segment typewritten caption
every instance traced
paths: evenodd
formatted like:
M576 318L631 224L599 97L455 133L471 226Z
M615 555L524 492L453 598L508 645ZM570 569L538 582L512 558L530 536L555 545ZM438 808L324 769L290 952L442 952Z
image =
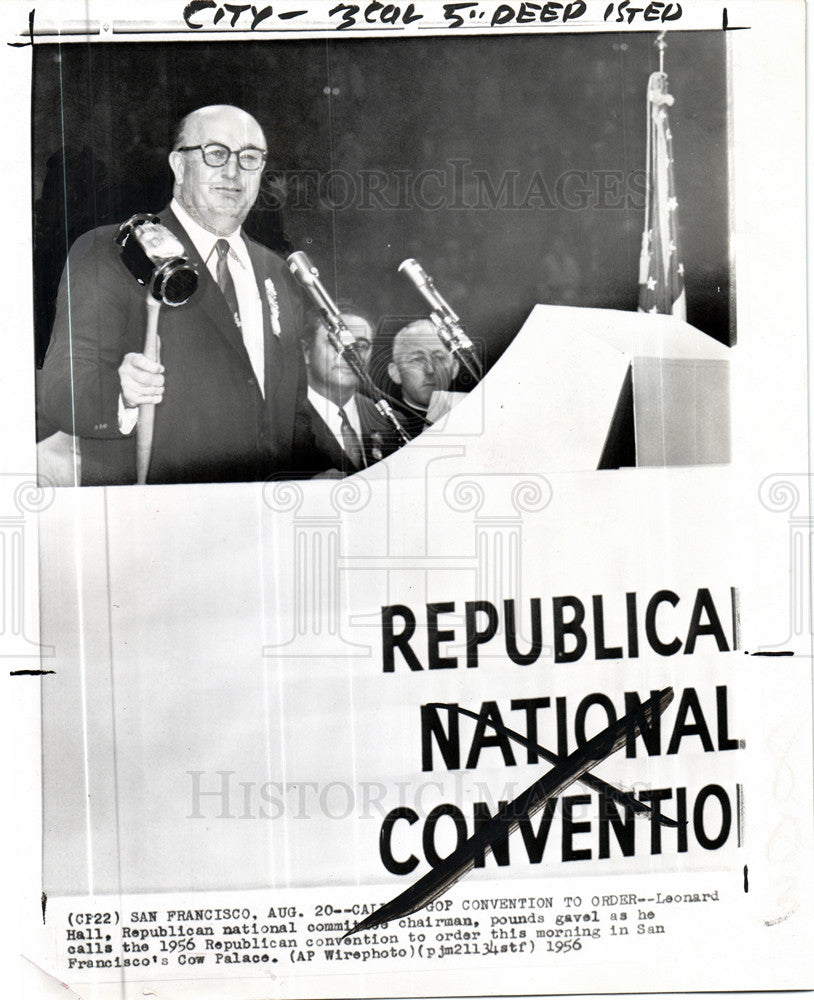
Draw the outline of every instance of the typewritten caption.
M160 976L181 970L208 972L231 966L242 975L253 967L327 966L380 961L389 967L400 959L411 965L443 959L468 961L537 954L564 957L595 949L606 952L635 940L635 949L650 941L669 939L687 920L714 919L725 893L713 881L690 890L670 887L668 876L662 888L575 894L545 893L538 882L535 896L459 894L432 902L424 910L351 937L341 939L359 920L383 904L384 897L349 903L345 892L310 904L279 902L284 894L252 894L251 906L240 896L230 906L228 896L216 906L179 903L177 909L155 908L75 910L76 901L64 901L56 918L61 924L57 944L63 969L77 978L107 969L115 976L128 968L131 978Z

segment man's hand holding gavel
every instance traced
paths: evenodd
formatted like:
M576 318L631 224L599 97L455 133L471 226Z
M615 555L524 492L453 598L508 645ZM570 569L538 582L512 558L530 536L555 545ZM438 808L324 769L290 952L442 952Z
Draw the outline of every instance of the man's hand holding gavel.
M150 403L156 404L162 402L164 390L164 366L140 353L131 352L126 354L118 370L120 380L122 400L127 409Z

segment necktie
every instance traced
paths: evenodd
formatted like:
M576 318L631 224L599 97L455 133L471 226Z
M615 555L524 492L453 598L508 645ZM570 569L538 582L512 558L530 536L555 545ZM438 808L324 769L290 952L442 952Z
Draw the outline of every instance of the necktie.
M363 453L359 439L348 418L344 408L340 407L338 410L341 422L341 428L344 445L344 449L348 457L356 468L360 469L364 467Z
M234 282L228 268L227 260L229 252L229 244L226 239L220 238L215 245L218 256L216 271L217 282L225 298L230 311L234 318L236 325L240 327L240 318L236 293Z

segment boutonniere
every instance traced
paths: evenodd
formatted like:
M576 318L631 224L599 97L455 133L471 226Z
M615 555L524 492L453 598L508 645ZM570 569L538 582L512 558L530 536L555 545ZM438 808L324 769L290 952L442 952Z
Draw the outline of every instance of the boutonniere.
M266 277L265 282L265 288L270 312L271 328L274 335L279 338L281 336L280 311L276 289L271 279Z

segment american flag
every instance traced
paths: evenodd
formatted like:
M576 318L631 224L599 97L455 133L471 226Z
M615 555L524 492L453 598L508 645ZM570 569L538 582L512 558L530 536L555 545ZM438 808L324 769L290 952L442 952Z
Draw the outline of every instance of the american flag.
M677 218L678 203L675 192L673 162L673 145L667 108L673 104L673 98L667 91L667 77L662 71L651 74L648 85L648 144L647 185L648 195L640 261L639 286L639 311L655 314L664 313L686 319L686 302L684 280L684 267L680 260Z

